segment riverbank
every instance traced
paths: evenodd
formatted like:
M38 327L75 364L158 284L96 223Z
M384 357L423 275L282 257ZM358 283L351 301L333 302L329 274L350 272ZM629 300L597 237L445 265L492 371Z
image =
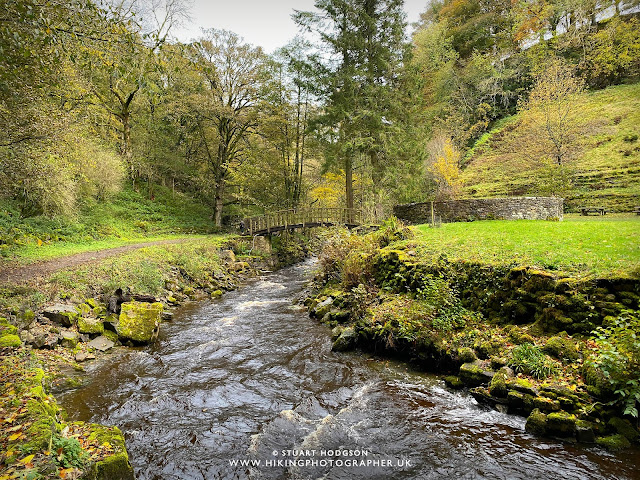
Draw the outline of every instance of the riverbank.
M319 259L320 270L316 277L316 291L306 302L312 316L333 328L334 350L343 351L357 348L409 361L427 371L448 375L447 382L451 388L468 388L477 400L499 410L526 416L528 432L599 445L611 449L625 448L638 441L637 419L640 390L637 382L640 366L640 345L634 334L640 327L639 301L640 281L637 276L638 252L632 251L637 263L627 262L626 272L619 273L620 259L608 258L608 264L616 267L604 272L595 266L599 255L592 255L594 263L585 265L591 243L603 239L600 227L592 227L599 235L583 235L588 227L575 228L571 240L584 248L575 269L553 270L538 264L519 263L519 256L510 256L496 247L493 256L481 238L493 229L503 228L500 223L481 222L453 226L467 233L448 236L443 247L427 239L447 234L446 229L429 231L424 227L411 229L393 223L375 233L360 238L344 232L328 243ZM517 245L526 259L555 238L531 238ZM495 234L490 241L508 245L512 243L508 233ZM509 223L510 232L519 232L535 224ZM539 227L548 230L558 223L544 223ZM606 228L615 237L615 223ZM608 253L615 258L615 248ZM563 258L569 264L571 255Z
M150 245L113 257L105 258L28 279L20 283L6 283L0 290L0 367L4 393L0 398L0 412L3 422L0 432L0 449L6 453L0 458L0 478L90 478L110 480L133 478L122 433L116 428L66 421L66 415L57 405L51 393L77 387L77 377L71 373L84 370L83 363L109 356L114 349L143 345L154 341L163 322L171 321L174 309L188 301L219 297L259 273L299 259L307 252L295 237L282 237L272 244L264 239L253 240L230 235L209 236L199 236L176 243Z

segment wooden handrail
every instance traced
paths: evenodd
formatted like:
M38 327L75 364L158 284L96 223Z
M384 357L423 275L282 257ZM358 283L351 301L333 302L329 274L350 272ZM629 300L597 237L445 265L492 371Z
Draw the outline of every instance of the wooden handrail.
M251 217L244 220L245 226L249 234L254 235L267 234L272 232L309 226L313 226L336 225L340 224L350 226L362 225L362 211L355 209L322 207L318 208L291 209L274 212L263 215Z

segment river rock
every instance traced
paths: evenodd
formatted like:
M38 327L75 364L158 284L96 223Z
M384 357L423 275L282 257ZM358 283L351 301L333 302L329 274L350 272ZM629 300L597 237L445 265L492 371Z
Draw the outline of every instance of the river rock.
M157 334L162 319L163 307L163 303L152 303L128 302L122 304L117 331L119 337L141 343L148 343L152 341Z
M338 352L342 352L350 350L354 348L357 340L357 334L353 327L348 327L343 330L340 335L335 341L332 346L332 351Z
M459 373L459 377L467 386L479 386L487 384L492 380L495 372L489 370L485 370L480 362L476 361L477 362L464 363L460 368Z
M78 317L78 332L85 334L102 334L104 331L104 325L102 320L97 318L87 317Z
M85 352L78 352L75 356L75 361L80 363L89 360L97 358L93 354Z
M87 344L87 346L103 352L108 350L114 347L115 343L104 336L99 336Z
M77 345L79 340L78 333L72 330L63 329L60 334L61 340L61 346L68 348L73 348Z
M52 321L66 327L71 327L75 322L78 316L78 312L73 305L65 304L55 304L55 305L45 308L42 313L46 317Z

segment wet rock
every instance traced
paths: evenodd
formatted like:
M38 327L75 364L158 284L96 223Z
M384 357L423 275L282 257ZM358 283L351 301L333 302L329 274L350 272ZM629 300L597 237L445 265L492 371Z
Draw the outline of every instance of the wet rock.
M61 340L61 345L66 348L73 348L77 345L79 340L77 332L70 330L61 330L60 336Z
M78 313L76 309L73 305L65 304L57 304L52 306L45 308L42 313L45 317L58 324L64 327L71 327L75 322L78 316Z
M547 430L547 416L538 409L534 409L528 417L525 426L526 431L536 435L544 435Z
M104 336L99 336L87 344L88 347L104 352L114 347L115 343L111 340Z
M312 311L314 317L321 319L328 313L330 312L333 304L334 299L332 297L328 297L328 298L316 305L316 306Z
M164 311L163 310L162 316L162 320L165 321L172 321L174 317L174 312Z
M595 443L596 439L592 423L584 420L576 420L576 437L579 442L586 443Z
M507 376L505 372L499 370L493 377L490 382L489 387L489 392L491 396L501 398L506 398L508 393L507 385L506 384Z
M78 332L85 334L102 334L104 331L104 325L102 320L100 319L88 317L79 317L78 320Z
M331 336L332 343L333 342L335 342L340 336L344 330L344 327L340 326L336 326L336 327L332 329Z
M469 386L481 386L489 383L493 377L495 372L489 370L485 370L480 362L473 362L471 363L465 363L460 367L459 376L462 382Z
M112 446L114 452L108 457L91 465L90 470L84 474L88 480L134 480L135 478L133 469L129 462L128 454L126 448L123 433L116 427L106 427L101 425L93 424L91 426L92 432L89 437L89 441L92 441L102 445L106 443Z
M614 429L618 434L622 435L626 438L631 441L637 440L640 435L638 432L629 421L618 417L613 417L608 421L608 426Z
M464 387L464 383L461 381L459 377L455 376L446 376L444 379L446 385L451 388L454 389L461 389Z
M353 327L348 327L343 330L340 335L335 341L332 346L332 351L338 352L342 352L346 351L351 350L355 347L357 340L357 334Z
M128 302L122 304L117 331L119 337L141 343L150 343L156 336L162 319L163 305L160 303L154 303Z
M611 451L617 451L626 449L630 448L631 444L628 439L624 436L620 434L617 434L608 436L595 438L598 445Z
M561 437L569 437L574 435L576 428L576 420L577 422L576 416L563 411L555 412L547 414L547 425L549 434Z

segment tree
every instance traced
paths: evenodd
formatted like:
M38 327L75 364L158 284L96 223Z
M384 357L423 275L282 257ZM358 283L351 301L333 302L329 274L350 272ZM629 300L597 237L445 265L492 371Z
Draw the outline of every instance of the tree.
M552 59L544 71L539 75L526 103L524 109L549 145L549 153L554 159L558 166L562 166L566 160L569 148L573 143L578 133L580 124L577 117L576 101L579 95L584 90L583 82L573 74L573 70L560 59Z
M208 173L213 183L213 217L216 225L221 226L225 191L229 177L246 161L249 142L258 124L261 102L264 95L262 88L266 80L265 57L261 49L243 43L239 36L229 31L210 29L205 32L205 37L193 46L193 57L204 82L204 89L198 102L191 105L195 113L194 121L199 133L200 145L208 166Z
M354 161L358 155L363 154L369 157L374 173L374 185L382 176L385 164L382 133L390 122L393 89L405 50L404 35L404 17L401 0L316 0L315 5L318 12L296 12L294 18L301 27L318 33L323 44L320 50L328 53L328 58L317 55L311 59L309 71L314 73L313 83L314 91L323 103L323 113L314 120L313 124L319 136L324 139L327 146L326 165L338 163L345 174L345 195L347 208L354 208L354 183L353 179Z

